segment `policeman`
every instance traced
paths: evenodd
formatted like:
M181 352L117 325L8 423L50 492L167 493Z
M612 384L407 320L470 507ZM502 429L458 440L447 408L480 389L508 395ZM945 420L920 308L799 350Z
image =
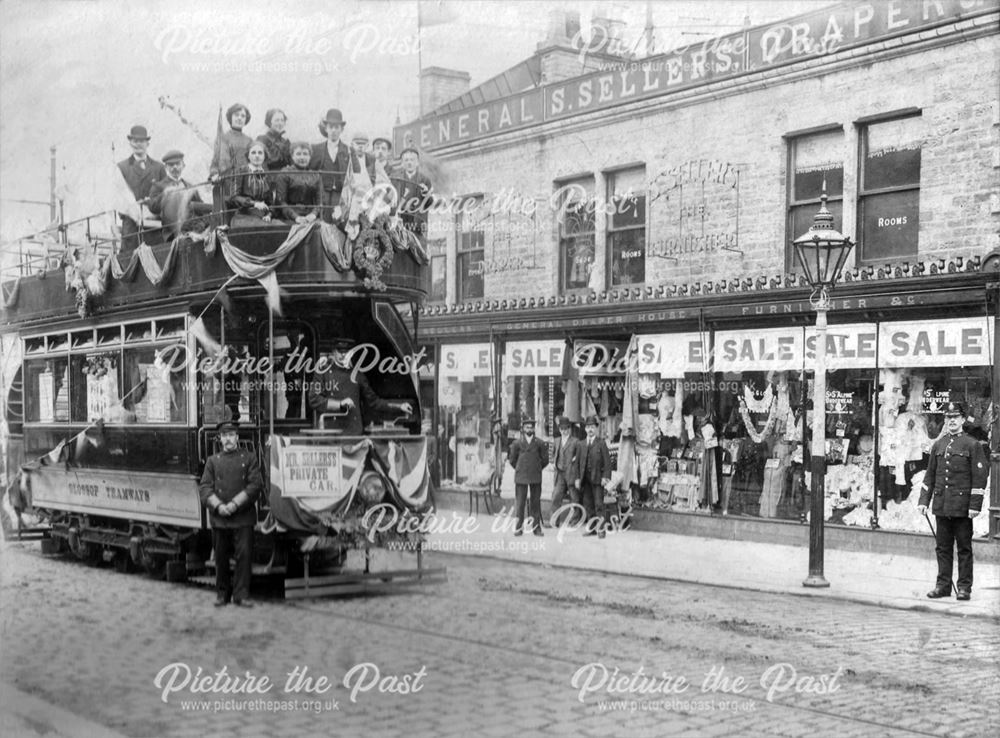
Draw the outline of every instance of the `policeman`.
M308 399L310 407L319 415L326 413L342 414L343 418L337 428L350 436L363 434L365 424L371 420L370 416L371 410L382 411L395 408L410 416L414 412L410 402L392 402L381 399L371 388L365 375L359 371L354 371L349 362L350 350L354 345L353 338L339 337L320 342L320 358L316 363L316 371L309 386Z
M199 488L201 501L210 511L216 569L217 607L227 605L231 599L236 606L253 607L248 599L251 574L251 554L253 529L256 522L255 501L263 487L259 462L255 453L238 448L237 424L226 421L217 425L218 437L223 450L211 456L207 461ZM230 557L235 553L236 569L231 578Z
M987 460L981 444L963 431L964 407L958 402L948 403L945 413L945 434L934 443L920 493L918 511L925 516L933 494L932 510L937 519L936 550L938 573L935 588L927 593L927 597L936 599L950 596L952 584L953 546L957 544L958 558L957 600L970 600L973 579L972 519L981 511L988 474Z

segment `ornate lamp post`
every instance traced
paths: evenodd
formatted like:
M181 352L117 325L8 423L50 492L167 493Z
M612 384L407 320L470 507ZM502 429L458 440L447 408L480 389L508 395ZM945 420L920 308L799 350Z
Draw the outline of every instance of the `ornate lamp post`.
M826 457L825 441L826 349L827 313L830 305L829 293L838 279L854 243L834 228L832 215L827 208L826 186L824 181L820 209L808 231L793 241L796 254L811 288L810 304L816 311L816 358L814 382L814 406L811 463L811 499L809 553L809 575L802 584L807 587L828 587L829 583L824 577L824 512Z

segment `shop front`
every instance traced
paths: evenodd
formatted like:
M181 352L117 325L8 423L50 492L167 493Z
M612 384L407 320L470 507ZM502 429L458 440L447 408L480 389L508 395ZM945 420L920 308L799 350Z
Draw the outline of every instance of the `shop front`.
M816 337L807 299L795 288L754 293L537 308L522 315L475 313L464 320L426 319L431 334L489 329L504 360L499 368L506 432L513 438L521 416L536 416L540 435L550 441L556 417L565 413L575 424L592 413L602 418L602 433L615 450L624 449L616 464L632 494L638 527L658 527L656 515L681 515L665 528L733 538L742 521L784 522L804 531L808 516L809 472ZM825 444L827 460L825 518L831 525L857 531L881 530L923 533L927 522L915 511L918 492L931 444L942 433L944 405L958 400L967 408L966 431L994 450L990 505L997 508L996 402L996 297L981 273L970 272L921 279L920 290L900 279L849 283L839 288L826 341L827 373ZM990 515L986 508L975 521L976 537L988 536Z

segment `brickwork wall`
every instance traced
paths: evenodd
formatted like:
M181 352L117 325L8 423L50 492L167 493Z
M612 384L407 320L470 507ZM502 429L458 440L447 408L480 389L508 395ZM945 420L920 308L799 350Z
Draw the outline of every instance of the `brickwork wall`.
M644 164L653 192L649 195L647 245L656 254L681 234L680 209L705 203L704 211L689 213L683 224L689 234L721 234L735 251L723 250L718 243L706 251L680 255L676 260L647 255L646 284L782 275L785 268L787 134L832 124L843 125L844 199L844 233L855 237L859 119L909 108L921 108L925 135L921 167L919 258L981 255L998 246L1000 183L998 90L1000 86L1000 36L995 35L837 70L820 70L693 104L650 102L630 119L612 120L610 114L599 115L586 127L572 120L525 133L501 147L475 145L463 154L441 156L454 194L514 192L539 201L535 218L498 213L486 238L486 297L493 299L557 294L559 261L554 213L548 202L558 180L588 173L595 175L598 199L604 199L606 171L631 164ZM713 165L719 182L707 181L702 195L701 175L678 179L678 167L702 161L702 171ZM434 215L430 226L449 239L450 254L454 254L454 219ZM489 262L514 259L534 267L490 273ZM598 216L597 259L601 274L605 257L602 217ZM448 297L455 294L452 277Z

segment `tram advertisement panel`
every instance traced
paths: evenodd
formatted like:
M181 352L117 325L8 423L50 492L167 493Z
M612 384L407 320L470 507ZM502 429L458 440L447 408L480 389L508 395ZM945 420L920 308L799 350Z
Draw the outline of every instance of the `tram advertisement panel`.
M192 476L142 473L107 470L68 470L52 467L43 467L31 473L32 505L42 508L49 508L117 518L145 520L188 527L201 527L201 509L196 478Z

